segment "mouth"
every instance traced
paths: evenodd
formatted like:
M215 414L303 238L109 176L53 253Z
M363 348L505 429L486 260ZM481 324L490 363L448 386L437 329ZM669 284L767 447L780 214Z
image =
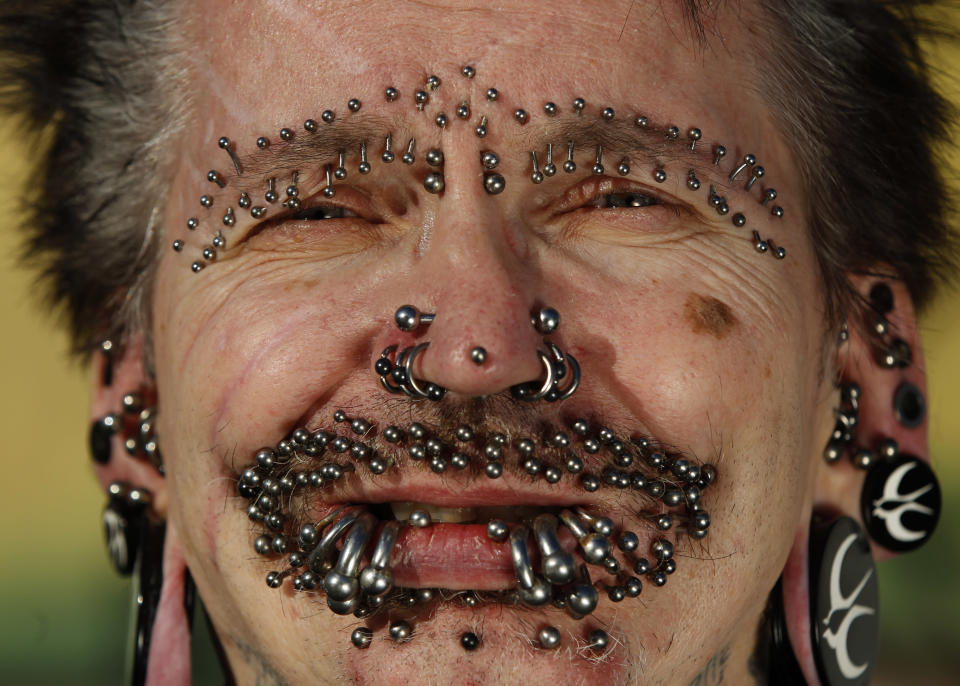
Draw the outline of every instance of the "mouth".
M279 590L288 582L295 593L322 601L336 614L365 618L402 608L413 616L428 616L439 602L459 601L469 607L494 603L520 608L560 608L576 621L594 612L601 603L619 603L661 586L677 571L677 551L708 534L711 519L704 505L704 494L717 477L717 470L645 436L622 434L579 419L526 436L509 432L479 432L463 424L451 430L417 423L381 427L337 410L332 428L297 429L274 447L258 450L255 463L241 470L236 486L255 530L254 550L272 563L266 585Z

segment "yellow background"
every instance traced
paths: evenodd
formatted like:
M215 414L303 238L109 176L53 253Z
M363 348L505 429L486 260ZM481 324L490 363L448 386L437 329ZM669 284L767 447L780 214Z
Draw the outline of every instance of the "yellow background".
M127 631L128 582L119 579L108 564L99 519L104 500L92 476L87 450L89 373L68 360L66 337L42 309L32 274L24 271L18 258L19 238L12 226L18 216L19 188L36 180L26 176L24 162L35 148L23 146L14 123L0 121L0 320L3 324L0 351L0 551L0 682L7 684L120 684ZM943 486L945 507L937 533L926 548L881 565L881 669L875 684L953 684L960 669L960 468L960 298L945 292L922 319L929 387L932 457ZM934 52L937 64L955 80L960 50ZM956 98L960 91L952 81L943 80L946 89ZM213 683L207 670L198 676L197 683Z

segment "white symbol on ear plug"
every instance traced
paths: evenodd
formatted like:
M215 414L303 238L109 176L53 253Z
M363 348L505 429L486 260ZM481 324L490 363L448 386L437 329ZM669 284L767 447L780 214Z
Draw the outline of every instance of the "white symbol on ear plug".
M106 530L109 554L119 568L124 569L128 566L128 556L129 552L126 542L125 532L127 524L125 519L112 509L108 508L103 512L102 517Z
M853 663L848 652L848 635L854 621L861 616L869 616L875 614L876 610L862 605L854 604L871 577L874 570L868 570L858 585L848 596L844 596L840 587L840 578L846 554L857 538L857 533L851 533L840 546L831 567L830 580L830 593L831 609L822 621L825 626L830 625L830 620L835 612L847 611L835 633L831 627L824 631L822 636L835 653L839 670L846 679L856 679L867 670L867 663L859 665Z
M905 527L902 522L902 516L908 512L915 512L927 515L931 515L935 512L929 507L916 503L916 500L933 488L933 484L929 484L908 494L901 494L899 490L902 480L910 470L917 466L917 462L909 462L902 465L892 472L885 483L882 497L873 501L873 516L883 520L888 533L895 539L901 542L912 542L922 539L927 535L927 531L918 532ZM883 509L887 504L894 504L898 506L891 509Z

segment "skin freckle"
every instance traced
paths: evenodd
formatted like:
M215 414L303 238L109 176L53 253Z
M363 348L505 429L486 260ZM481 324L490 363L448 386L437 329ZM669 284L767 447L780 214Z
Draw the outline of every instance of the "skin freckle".
M706 333L721 341L729 332L740 324L738 320L728 305L716 298L695 293L691 293L686 300L684 308L685 315L690 324L693 332L699 334Z

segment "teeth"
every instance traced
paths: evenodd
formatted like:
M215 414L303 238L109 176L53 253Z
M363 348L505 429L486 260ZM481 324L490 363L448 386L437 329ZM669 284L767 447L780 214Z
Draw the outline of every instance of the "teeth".
M475 521L477 517L477 508L457 508L441 507L425 503L409 501L391 503L394 518L400 521L407 521L412 513L419 510L427 512L434 523L440 522L449 523L462 523Z

